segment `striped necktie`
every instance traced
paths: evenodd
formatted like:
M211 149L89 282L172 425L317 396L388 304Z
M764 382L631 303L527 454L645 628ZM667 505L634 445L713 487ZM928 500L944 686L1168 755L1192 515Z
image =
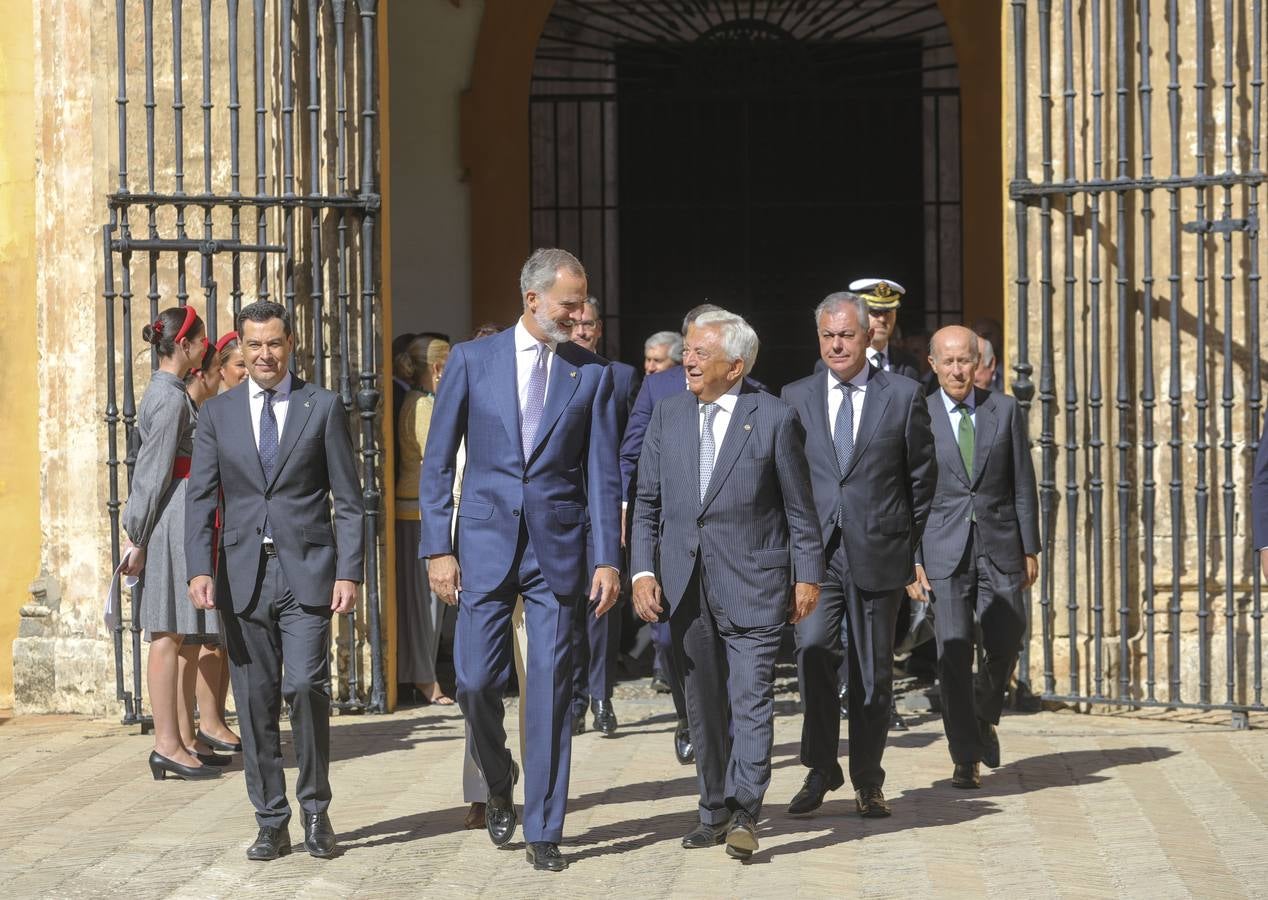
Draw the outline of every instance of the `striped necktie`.
M533 448L544 409L544 400L546 385L546 365L548 348L543 344L538 344L537 355L530 372L522 418L521 436L524 459L527 464Z
M700 437L699 480L699 497L702 504L707 493L716 454L716 443L713 428L713 422L719 407L717 403L706 403L702 405L704 419Z

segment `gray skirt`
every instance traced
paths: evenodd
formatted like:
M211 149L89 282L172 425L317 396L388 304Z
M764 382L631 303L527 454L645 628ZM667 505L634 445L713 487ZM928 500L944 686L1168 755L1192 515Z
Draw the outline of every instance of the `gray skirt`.
M149 636L155 633L173 633L182 635L219 638L219 622L216 612L197 609L188 598L187 571L184 542L186 479L174 479L163 500L162 509L147 543L145 566L138 586L141 592L138 624Z
M425 560L418 558L420 521L397 519L396 524L397 651L397 683L431 683L437 681L436 662L441 636L446 626L446 619L453 619L453 610L442 602L430 589Z

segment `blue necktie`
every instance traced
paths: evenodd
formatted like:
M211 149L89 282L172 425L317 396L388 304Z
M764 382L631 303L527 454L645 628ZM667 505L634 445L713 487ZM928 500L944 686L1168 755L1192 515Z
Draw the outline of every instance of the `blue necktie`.
M271 483L278 456L279 444L278 424L272 403L276 394L276 389L265 389L259 424L259 457L264 472L266 486ZM266 516L263 532L265 537L271 537L271 530Z
M700 437L699 478L699 496L702 503L706 495L711 477L716 453L716 443L713 428L713 422L719 407L717 403L703 403L704 420Z
M842 399L837 412L833 434L833 441L836 451L840 472L844 475L850 463L854 448L853 423L854 415L852 397L854 386L849 383L841 383L836 386L842 393ZM842 505L838 510L837 525L844 528L844 509Z
M543 344L538 344L537 356L532 365L528 382L525 403L522 415L521 437L525 464L529 460L543 413L546 384L546 364L548 348Z

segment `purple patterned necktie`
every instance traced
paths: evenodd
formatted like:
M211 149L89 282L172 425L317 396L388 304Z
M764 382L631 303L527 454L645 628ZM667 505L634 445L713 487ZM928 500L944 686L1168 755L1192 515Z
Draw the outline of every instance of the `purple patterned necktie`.
M548 349L545 344L538 344L537 355L530 371L525 402L522 414L521 436L522 440L524 460L528 461L532 451L543 412L546 386L546 365Z

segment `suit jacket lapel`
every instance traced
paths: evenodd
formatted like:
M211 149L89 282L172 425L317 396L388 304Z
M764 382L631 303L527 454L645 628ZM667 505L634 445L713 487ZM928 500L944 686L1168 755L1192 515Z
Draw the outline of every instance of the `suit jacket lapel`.
M969 478L959 451L958 440L946 410L941 389L929 396L928 404L935 444L939 458L939 467L955 474L965 485L969 485Z
M534 445L530 460L538 455L554 425L577 390L580 379L579 368L565 357L567 344L560 344L557 348L556 357L551 363L544 409L534 441Z
M827 375L817 371L815 381L811 383L806 426L808 436L812 439L824 441L828 456L833 460L839 477L841 473L828 420Z
M712 471L708 488L701 505L702 511L707 508L719 491L722 484L737 460L751 432L751 425L748 421L756 406L756 399L752 392L742 392L738 398ZM697 460L699 459L698 438L697 439Z
M315 393L314 387L293 376L291 393L289 398L285 425L280 436L279 452L272 479L266 484L266 489L275 483L307 422L312 412L312 398Z
M485 340L500 341L503 346L496 346L485 359L485 379L491 396L513 446L523 449L520 430L516 356L514 341L514 328L510 328Z
M847 477L855 467L875 432L876 428L882 420L890 399L887 390L889 383L888 376L881 370L871 366L865 393L863 408L850 462L842 477Z
M265 477L256 442L250 402L252 383L248 378L240 386L240 398L236 398L230 407L235 431L244 436L245 440L231 442L230 446L235 448L254 459L259 483L265 486ZM246 464L249 470L250 463Z
M973 486L977 485L981 479L998 430L998 419L994 410L993 393L975 387L975 400L976 404L974 446L974 463L972 481Z

